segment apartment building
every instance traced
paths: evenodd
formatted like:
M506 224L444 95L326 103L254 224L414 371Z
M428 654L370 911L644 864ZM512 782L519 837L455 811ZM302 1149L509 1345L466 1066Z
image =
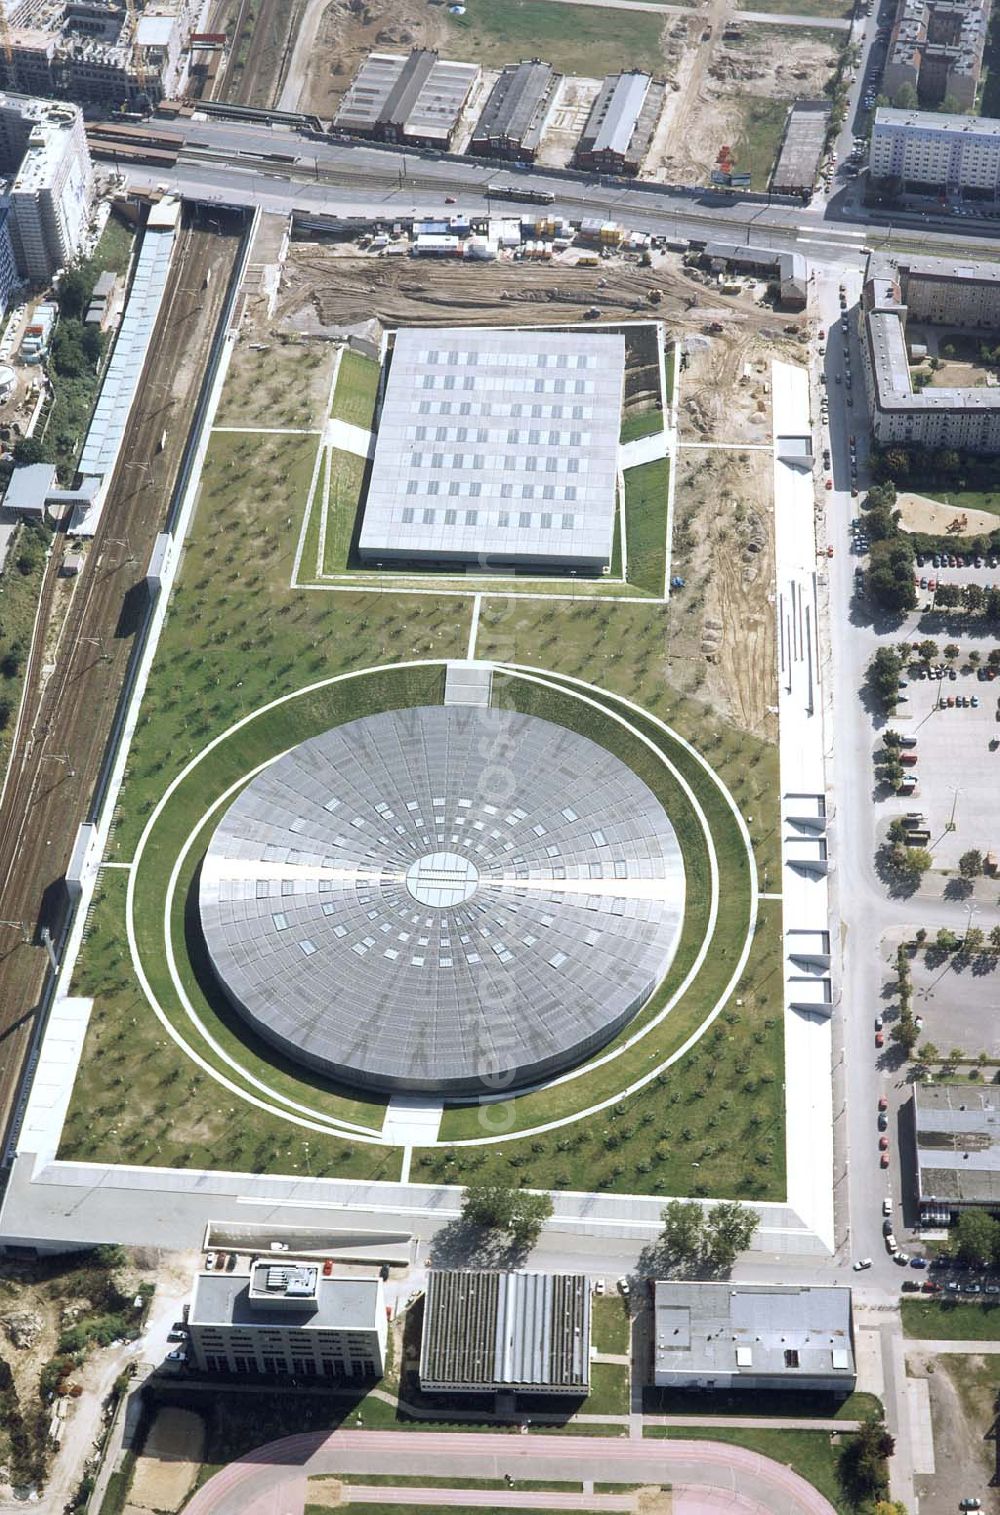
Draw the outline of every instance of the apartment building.
M203 1272L196 1276L188 1322L189 1352L192 1363L202 1372L358 1381L380 1377L384 1371L388 1330L382 1279L336 1275L331 1264L317 1261L276 1261L270 1258L252 1260L249 1273Z
M124 5L93 0L21 0L8 8L5 46L0 51L0 86L6 89L114 108L150 106L183 90L190 53L188 36L197 29L200 0L154 0L135 18Z
M93 195L93 173L80 110L75 106L0 92L0 171L12 176L7 195L10 212L10 235L18 268L23 279L39 284L48 282L59 268L69 265L78 254L86 232Z
M990 13L989 0L901 0L890 41L883 79L883 90L892 99L904 85L916 90L922 105L935 106L950 98L962 109L972 110L981 74Z
M978 198L997 199L1000 192L1000 119L883 108L876 110L871 142L869 166L872 179L901 181L905 187L915 190L971 193Z
M995 330L1000 319L1000 265L989 263L960 264L951 259L917 258L896 261L881 253L870 256L862 293L860 344L873 439L882 446L892 443L982 453L1000 451L1000 389L993 387L956 388L928 386L916 392L911 384L905 324L910 317L932 325Z

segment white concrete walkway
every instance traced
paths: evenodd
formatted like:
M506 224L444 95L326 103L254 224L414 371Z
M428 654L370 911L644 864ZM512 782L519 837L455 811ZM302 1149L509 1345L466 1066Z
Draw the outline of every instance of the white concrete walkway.
M780 760L785 1007L785 1063L787 1186L788 1202L832 1252L834 1248L830 939L823 721L818 650L813 472L782 461L780 439L810 434L808 371L804 368L777 362L772 367L776 581L779 657Z
M647 462L658 460L667 457L672 439L665 428L659 431L633 440L623 445L619 453L619 464L623 472Z
M341 450L366 459L372 450L374 437L371 431L337 419L331 419L326 424L323 436L323 445Z

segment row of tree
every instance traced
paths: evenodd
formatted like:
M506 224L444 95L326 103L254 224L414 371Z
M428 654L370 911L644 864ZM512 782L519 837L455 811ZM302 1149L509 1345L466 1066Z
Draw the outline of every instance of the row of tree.
M722 1201L707 1207L697 1201L670 1201L661 1212L662 1228L658 1246L671 1264L687 1269L700 1268L714 1273L730 1271L738 1255L749 1247L760 1221L757 1212L735 1201ZM482 1183L465 1188L462 1200L462 1220L480 1229L501 1234L517 1249L525 1250L533 1246L554 1209L549 1194L497 1183Z

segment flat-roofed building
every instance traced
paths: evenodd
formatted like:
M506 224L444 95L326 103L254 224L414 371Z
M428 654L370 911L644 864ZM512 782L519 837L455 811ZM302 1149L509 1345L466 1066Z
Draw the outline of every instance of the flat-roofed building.
M935 1222L950 1219L955 1212L972 1208L1000 1209L1000 1102L993 1088L978 1089L964 1084L914 1086L913 1105L916 1141L917 1191L922 1216Z
M474 154L533 162L538 151L545 122L562 82L562 77L547 63L534 59L506 66L490 92L473 132L469 149Z
M654 1297L653 1384L661 1388L788 1390L852 1393L856 1381L851 1290L845 1287L656 1281Z
M922 105L933 107L948 99L961 109L973 110L981 71L991 8L990 0L901 0L889 44L881 90L892 100L904 86L917 90Z
M408 55L371 52L361 66L334 119L334 129L379 140L447 149L470 95L480 77L480 66L441 59L435 51L415 50Z
M484 1271L432 1270L428 1272L420 1358L420 1387L427 1392L468 1393L522 1392L536 1394L585 1396L590 1388L590 1282L585 1275Z
M615 333L447 328L397 331L392 352L358 548L365 561L416 561L603 571L610 563L613 544L619 434L625 360L624 337Z
M862 292L860 344L872 434L880 446L896 443L988 453L1000 450L1000 388L985 386L962 388L929 385L915 391L911 381L905 324L909 318L934 325L995 329L1000 322L1000 264L928 257L893 258L881 253L870 255Z
M772 175L771 190L776 193L793 194L808 194L814 187L829 123L831 108L829 102L818 100L801 100L795 102L790 109L779 155Z
M203 1372L345 1379L353 1381L381 1377L385 1367L387 1323L382 1279L327 1275L321 1262L277 1261L272 1258L252 1261L249 1273L205 1272L196 1276L188 1321L189 1353L195 1365Z
M922 111L881 108L876 110L871 140L869 166L873 181L897 180L913 190L942 191L952 194L966 192L994 202L1000 195L1000 119Z
M589 114L576 151L576 162L580 167L633 176L638 174L650 146L663 109L665 94L665 83L639 71L606 76Z
M93 172L80 109L71 103L43 100L11 93L0 93L0 170L14 174L7 193L10 215L10 237L21 277L34 283L47 283L58 269L68 266L78 254L87 229L93 193Z

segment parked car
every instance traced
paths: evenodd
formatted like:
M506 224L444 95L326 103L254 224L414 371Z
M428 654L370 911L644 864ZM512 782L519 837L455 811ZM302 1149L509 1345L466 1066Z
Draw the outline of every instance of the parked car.
M873 1265L873 1260L870 1258L864 1258L855 1262L853 1266L855 1271L862 1271L871 1268Z
M891 1228L885 1235L885 1243L887 1250L890 1254L895 1254L898 1249L898 1244Z
M972 1511L981 1509L981 1499L974 1497L965 1497L959 1503L959 1509L965 1511Z
M908 1265L910 1261L910 1255L904 1252L900 1251L894 1255L894 1262L898 1265L904 1267Z
M884 1096L880 1096L878 1100L878 1110L882 1112L886 1111L888 1108L888 1099Z
M884 1036L882 1032L877 1032L875 1036L875 1047L880 1050L884 1047Z
M891 1196L886 1196L882 1202L882 1212L884 1216L891 1216L892 1213L893 1203Z
M923 1269L927 1268L928 1264L927 1258L921 1255L915 1255L911 1257L910 1266L916 1269Z
M889 1145L890 1145L888 1136L883 1134L879 1138L878 1144L879 1150L885 1152L889 1150Z

